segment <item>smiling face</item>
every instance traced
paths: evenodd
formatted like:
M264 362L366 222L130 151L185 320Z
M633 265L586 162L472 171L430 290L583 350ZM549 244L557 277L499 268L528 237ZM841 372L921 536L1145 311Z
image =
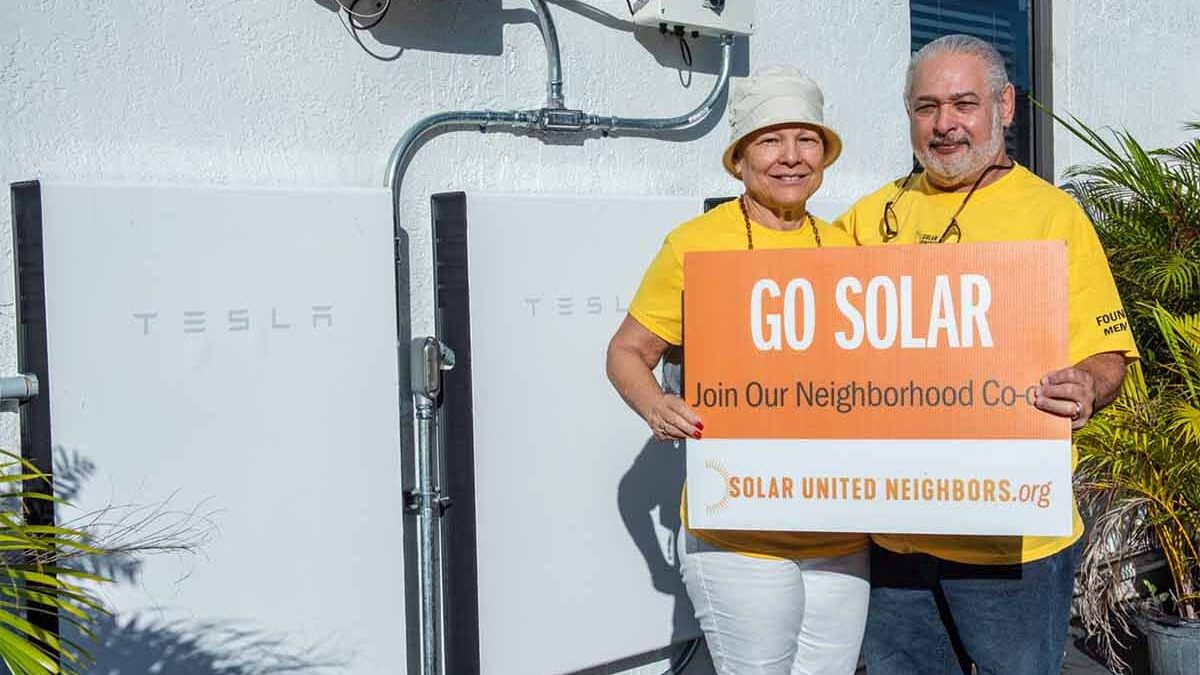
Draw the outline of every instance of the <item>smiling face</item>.
M949 190L965 189L989 166L1002 162L1005 156L1003 128L1012 122L1014 107L1014 89L1007 84L998 99L987 84L984 61L979 56L957 53L944 53L929 58L918 66L913 74L909 106L911 140L914 153L934 184Z
M790 211L803 208L809 198L822 185L824 166L824 143L821 135L817 130L796 124L789 124L765 128L750 135L740 143L734 159L734 164L744 183L747 195L760 205L774 211L779 210Z

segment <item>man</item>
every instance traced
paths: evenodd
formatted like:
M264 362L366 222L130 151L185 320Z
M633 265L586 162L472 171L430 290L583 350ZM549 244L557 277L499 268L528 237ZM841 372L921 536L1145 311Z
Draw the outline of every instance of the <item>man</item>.
M1107 330L1096 318L1122 309L1102 248L1087 217L1068 195L1040 179L1007 156L1003 131L1013 118L1016 97L999 53L986 42L964 35L951 35L932 42L912 57L904 91L913 151L924 171L890 183L855 204L840 221L861 245L1036 240L1066 240L1069 265L1069 349L1071 366L1045 374L1034 405L1048 414L1071 418L1076 430L1118 394L1127 362L1138 357L1129 330ZM1059 675L1065 645L1073 582L1084 527L1076 512L1071 537L1021 537L873 535L872 590L864 650L870 675L962 673L964 664L973 663L980 675Z

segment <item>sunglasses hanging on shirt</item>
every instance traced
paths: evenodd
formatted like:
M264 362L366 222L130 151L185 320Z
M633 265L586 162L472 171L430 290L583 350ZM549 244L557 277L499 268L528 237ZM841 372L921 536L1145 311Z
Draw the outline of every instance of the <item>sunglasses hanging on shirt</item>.
M937 240L937 243L957 242L961 241L962 232L957 222L957 218L962 212L976 190L988 174L994 170L1011 170L1016 164L1010 161L1008 165L996 164L988 166L975 181ZM895 196L884 204L883 214L880 224L880 232L883 240L886 244L896 238L899 233L899 219L894 210L894 206L907 190L912 179L916 172L915 167L901 183L900 187Z

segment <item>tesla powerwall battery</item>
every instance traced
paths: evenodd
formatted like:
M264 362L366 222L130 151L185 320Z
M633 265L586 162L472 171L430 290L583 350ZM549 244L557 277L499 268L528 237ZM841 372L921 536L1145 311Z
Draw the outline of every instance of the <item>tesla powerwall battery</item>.
M445 375L442 410L446 487L455 505L445 513L447 672L463 675L541 675L609 671L603 666L700 635L678 571L674 543L680 527L679 503L685 470L683 448L654 441L641 419L626 407L605 378L606 344L626 314L627 305L668 231L719 201L696 198L502 195L447 193L432 198L439 337L456 351L457 365ZM813 211L828 218L841 212L838 203L814 203Z
M605 344L621 321L644 270L673 226L701 213L700 198L614 198L507 196L453 193L434 196L440 338L455 350L458 363L445 380L443 409L448 488L456 503L446 514L449 672L535 675L569 673L663 647L699 635L676 565L672 542L679 529L679 500L683 477L683 451L653 441L641 420L618 398L604 375Z
M21 313L36 312L38 266L44 287L44 330L23 322L22 340L45 353L49 423L60 487L80 487L72 508L59 508L60 522L114 505L105 522L127 513L159 514L145 534L186 519L206 533L196 554L160 555L102 565L116 580L101 590L117 614L102 630L96 672L199 672L197 664L242 665L236 672L404 673L406 658L394 245L389 197L385 191L354 190L317 191L49 184L15 186L16 227L28 230L21 246Z

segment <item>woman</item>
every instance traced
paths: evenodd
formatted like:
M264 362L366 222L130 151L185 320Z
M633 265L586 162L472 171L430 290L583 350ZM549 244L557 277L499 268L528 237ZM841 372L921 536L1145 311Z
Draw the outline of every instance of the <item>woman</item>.
M742 196L672 230L649 268L623 322L608 345L607 375L624 400L645 420L657 440L703 438L704 422L677 394L663 392L652 371L670 346L682 344L683 257L689 251L852 246L849 235L808 213L806 203L822 184L823 172L841 154L839 135L823 124L823 97L816 83L792 67L767 68L734 85L730 100L731 140L722 160L726 170L745 185ZM685 490L683 513L684 532L679 539L680 570L719 674L852 674L857 662L869 596L867 538L860 534L693 530L687 527Z

